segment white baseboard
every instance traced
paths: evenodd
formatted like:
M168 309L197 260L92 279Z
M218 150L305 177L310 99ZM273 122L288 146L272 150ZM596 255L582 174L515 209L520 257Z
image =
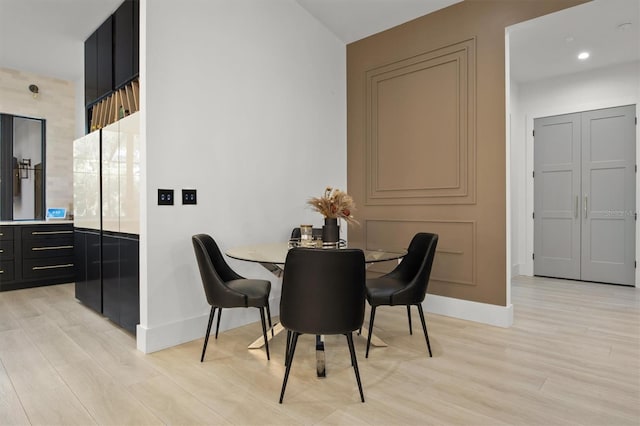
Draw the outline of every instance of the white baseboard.
M522 264L514 264L513 266L512 264L511 276L513 277L517 276L522 275L521 271L524 269L524 265Z
M146 328L140 325L137 326L137 349L145 353L150 353L191 341L197 339L201 338L205 335L208 319L208 314L173 323L167 324L152 328Z
M427 312L478 322L490 325L508 328L512 326L513 322L513 305L505 306L501 306L470 301L429 294L427 294L425 301L423 305Z
M137 325L137 349L145 353L151 353L198 339L204 338L206 331L209 313L178 321L149 328ZM260 322L259 310L252 308L248 309L224 309L219 331L221 332L255 322ZM279 312L277 305L271 312L272 316L277 316ZM216 328L214 323L212 328Z
M423 305L427 312L478 322L501 327L510 327L513 323L513 306L500 306L428 294ZM205 334L208 318L208 314L150 328L139 325L137 327L137 349L144 353L150 353L202 338ZM244 325L256 320L239 313L252 310L238 310L233 313L229 310L221 325L220 331ZM272 312L272 315L277 315L277 312Z

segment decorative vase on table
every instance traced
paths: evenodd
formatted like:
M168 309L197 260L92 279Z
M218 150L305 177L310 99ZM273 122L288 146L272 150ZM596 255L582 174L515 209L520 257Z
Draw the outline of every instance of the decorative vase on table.
M322 229L322 239L324 245L326 243L331 244L337 244L339 240L339 233L338 218L330 218L326 217L324 220L324 225Z
M347 224L354 225L358 224L352 214L355 209L355 203L352 197L345 192L328 186L321 197L312 197L307 202L312 208L324 216L324 225L322 229L322 237L323 247L338 247L340 243L339 219L343 219Z

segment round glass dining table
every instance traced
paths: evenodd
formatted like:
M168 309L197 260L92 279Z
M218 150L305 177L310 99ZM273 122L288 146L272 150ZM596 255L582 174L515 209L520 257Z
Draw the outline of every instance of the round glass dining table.
M225 251L225 254L231 258L239 260L259 263L279 278L282 274L286 261L287 254L293 245L297 245L297 242L279 242L277 243L267 243L242 246L231 248ZM407 254L406 250L375 250L363 249L366 264L396 260L400 259ZM325 369L324 352L324 343L321 336L317 336L316 349L316 355L317 373L318 377L324 377L326 373ZM264 341L262 335L249 345L248 349L258 349L264 345ZM282 324L276 323L272 329L271 333L267 333L269 339L280 333L283 329ZM373 333L371 343L375 346L388 346ZM363 335L367 335L366 326L363 326ZM348 247L351 248L361 248L359 247Z
M278 270L281 270L286 260L287 253L291 247L291 243L287 242L280 242L276 243L267 243L242 246L231 248L226 251L226 255L232 258L245 261L255 262L267 265L277 265ZM407 252L403 250L398 251L376 250L362 249L365 256L365 263L369 264L373 263L400 259L405 256ZM351 248L361 248L359 247L348 247Z

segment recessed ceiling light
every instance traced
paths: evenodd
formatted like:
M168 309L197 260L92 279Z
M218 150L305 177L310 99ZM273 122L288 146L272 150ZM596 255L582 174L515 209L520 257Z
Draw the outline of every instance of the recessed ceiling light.
M586 60L591 55L587 52L582 52L578 55L578 59L582 60Z

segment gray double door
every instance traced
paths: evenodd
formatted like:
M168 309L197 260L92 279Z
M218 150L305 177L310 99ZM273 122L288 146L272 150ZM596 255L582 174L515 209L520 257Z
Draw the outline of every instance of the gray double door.
M636 221L635 200L635 105L534 119L534 275L630 285L635 284L635 225Z

